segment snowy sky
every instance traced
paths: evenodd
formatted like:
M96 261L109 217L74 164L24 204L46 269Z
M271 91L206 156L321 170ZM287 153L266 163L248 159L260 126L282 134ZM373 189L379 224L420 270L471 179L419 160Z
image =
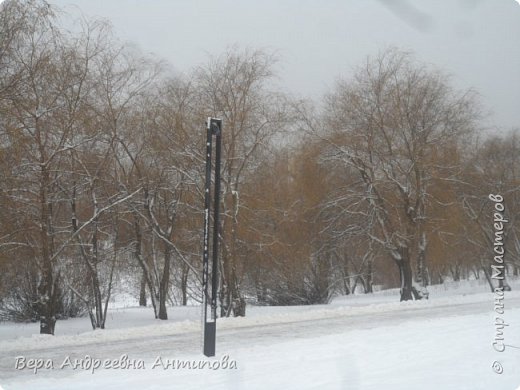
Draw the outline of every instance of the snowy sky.
M338 76L349 77L354 67L362 62L365 56L374 54L388 46L395 46L414 51L420 60L437 65L452 77L454 85L459 88L473 87L481 94L484 105L490 112L489 124L504 129L520 126L520 5L514 0L266 0L259 1L243 0L50 0L73 15L80 9L87 15L108 18L112 23L116 33L121 39L135 42L144 52L151 52L169 61L177 71L184 72L206 61L209 54L218 54L233 44L276 51L281 59L277 66L278 82L282 87L295 95L317 99L331 87Z

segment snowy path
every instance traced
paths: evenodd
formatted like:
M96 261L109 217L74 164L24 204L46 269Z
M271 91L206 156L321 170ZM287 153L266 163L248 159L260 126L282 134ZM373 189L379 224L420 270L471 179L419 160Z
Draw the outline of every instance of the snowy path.
M200 333L193 322L180 327L164 328L161 332L171 333L145 336L131 328L114 340L97 340L81 345L73 341L68 344L40 348L38 344L19 344L20 350L8 349L0 352L0 383L6 390L51 388L58 389L122 388L135 389L199 388L205 380L215 389L243 388L296 388L351 389L408 389L414 384L425 389L482 389L487 388L513 390L520 384L520 349L509 348L503 355L493 351L491 345L493 338L493 296L488 295L427 303L371 305L360 309L345 307L297 312L293 315L221 320L218 332L217 355L227 354L238 362L238 370L124 370L120 371L98 370L93 374L69 369L40 370L36 376L28 370L14 370L14 356L21 355L30 358L52 359L58 367L66 356L81 358L88 355L102 359L115 359L126 353L132 359L145 359L148 368L156 357L186 359L200 359ZM511 325L505 332L506 340L510 345L520 346L520 294L507 297L505 318ZM491 364L495 358L503 364L504 372L501 376L492 372Z

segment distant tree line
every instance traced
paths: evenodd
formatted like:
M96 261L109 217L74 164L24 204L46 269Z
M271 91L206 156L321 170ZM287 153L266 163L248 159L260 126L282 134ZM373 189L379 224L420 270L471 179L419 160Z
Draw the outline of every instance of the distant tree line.
M106 326L108 304L115 286L128 284L142 306L151 305L157 319L168 319L167 306L200 302L204 167L204 121L208 116L223 118L222 204L219 298L221 316L245 316L247 302L264 305L324 304L335 294L351 294L358 288L369 294L377 284L383 288L400 287L402 301L427 297L427 285L451 280L486 277L491 289L498 285L508 289L507 276L520 273L520 144L518 131L485 137L481 133L481 109L475 93L455 91L444 74L415 60L412 54L396 49L387 50L361 64L351 79L339 81L320 103L298 100L271 87L276 57L264 51L232 48L186 75L172 75L167 64L157 61L118 41L104 21L79 19L80 32L71 33L60 27L60 11L41 0L8 0L1 5L0 20L0 319L40 322L41 333L54 334L57 319L88 314L94 329ZM494 234L490 193L503 195L508 221L504 226L505 268L501 279L494 280L492 272Z

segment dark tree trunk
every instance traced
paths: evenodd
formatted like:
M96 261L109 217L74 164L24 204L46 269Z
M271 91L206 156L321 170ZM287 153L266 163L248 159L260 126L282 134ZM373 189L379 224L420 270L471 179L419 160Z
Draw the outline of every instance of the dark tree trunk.
M39 297L38 307L40 314L40 334L47 334L54 335L56 319L58 296L58 290L55 279L52 274L52 269L46 267L43 271L42 280L38 288L40 299Z
M358 282L358 278L356 277L355 276L353 283L351 285L351 292L352 294L356 294L356 290Z
M504 268L501 275L502 275L502 279L498 279L498 286L504 291L511 291L511 287L510 286L507 282L506 277L506 268Z
M401 284L400 297L400 301L407 301L413 299L412 292L412 284L411 269L409 261L396 261L399 269Z
M342 273L343 277L343 288L344 286L345 295L349 295L352 292L354 292L351 286L349 267L349 264L348 257L344 256L343 259Z
M55 282L52 273L52 268L44 264L42 280L38 288L39 296L39 304L38 302L40 317L40 334L49 334L54 335L56 319L56 299L54 289L54 284Z
M94 223L94 230L92 240L92 250L91 255L92 263L89 267L91 274L92 286L92 290L94 298L95 309L96 313L96 328L104 329L105 324L103 306L103 302L101 292L101 285L99 279L99 273L97 267L98 262L99 264L98 239L98 222L97 217ZM88 263L88 257L87 260Z
M246 302L240 295L238 284L234 272L231 270L227 278L221 278L221 290L219 296L221 304L221 317L228 317L232 315L236 317L239 316L245 316Z
M245 317L246 313L246 303L245 299L240 297L241 298L237 298L234 302L234 306L233 308L235 317Z
M52 214L50 205L47 198L47 187L50 180L49 173L44 163L44 154L41 148L40 153L42 157L40 192L40 210L41 214L40 225L40 239L42 254L42 262L41 266L42 277L38 289L39 298L38 302L40 317L40 334L54 334L56 319L56 299L55 282L53 272L53 263L51 257L52 246L50 237L52 232L51 223Z
M181 288L182 300L181 304L186 307L188 298L187 295L188 279L189 273L189 269L187 266L183 265L182 275L181 280Z
M149 289L151 302L152 306L154 310L155 318L158 318L156 303L156 295L151 273L149 271L149 265L147 264L147 260L143 257L142 248L142 235L139 218L135 217L134 223L135 233L135 246L134 255L143 272L143 276Z
M220 286L221 286L219 295L221 311L221 317L230 317L232 310L232 286L229 285L232 283L231 267L230 263L231 259L227 250L223 250L222 253L221 269L220 276Z
M146 307L147 305L146 286L146 277L144 273L144 271L142 274L140 286L139 302L139 306Z
M373 293L373 276L372 278L373 270L373 257L370 257L367 262L367 272L365 286L365 293Z
M240 296L239 291L237 280L233 270L231 269L227 279L223 279L224 283L221 284L221 291L220 295L221 307L221 316L224 317L232 315L235 317L241 317L245 316L246 306L246 301Z
M413 285L412 270L410 262L409 251L407 247L400 247L398 252L401 258L395 260L399 270L401 286L400 295L400 301L406 301L414 299L414 295L417 299L416 293L414 290Z
M169 284L170 274L170 261L171 263L170 254L170 249L169 245L165 243L164 256L164 266L159 288L159 313L158 318L162 320L168 320L166 302L168 295Z
M39 288L40 296L40 302L39 306L40 312L40 334L47 334L54 335L55 329L56 317L54 297L52 291L53 280L52 276L43 275L44 282L43 280Z
M349 295L351 293L349 283L349 279L348 277L344 277L343 280L343 286L345 295Z
M96 328L104 329L105 323L103 316L104 311L103 310L103 305L100 287L99 279L96 271L92 276L92 282L94 297L96 316Z
M494 292L495 290L491 277L487 269L484 265L482 265L482 269L486 278L487 281L490 287L491 292Z

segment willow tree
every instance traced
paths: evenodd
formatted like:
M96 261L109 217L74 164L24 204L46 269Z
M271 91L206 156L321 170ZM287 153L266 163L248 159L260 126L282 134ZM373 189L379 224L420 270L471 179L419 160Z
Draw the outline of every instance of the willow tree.
M75 132L81 103L84 99L88 60L70 55L76 50L75 44L57 30L53 12L46 2L32 1L27 3L7 2L5 11L18 22L9 21L14 25L18 26L6 50L2 53L2 61L9 64L10 75L14 77L1 104L2 123L1 130L3 155L10 158L9 167L1 170L9 177L9 188L4 188L13 212L24 225L24 230L11 226L11 234L2 237L2 241L13 240L30 252L33 269L37 270L37 285L33 309L39 315L41 333L54 334L55 323L60 311L60 302L62 291L60 283L61 276L58 261L67 243L67 235L64 231L64 210L66 203L63 191L69 151L75 147Z
M242 243L240 239L241 211L245 205L241 203L241 195L242 186L252 169L259 164L266 149L274 138L283 128L287 122L285 99L279 94L272 92L267 85L273 75L274 58L263 51L248 51L230 50L196 72L195 82L199 95L201 111L206 116L221 117L223 121L222 204L221 210L223 215L220 235L222 242L220 296L222 315L227 316L231 315L240 316L245 315L245 302L241 287L244 275Z
M334 89L325 99L324 129L320 135L327 140L329 146L323 159L334 164L347 166L358 174L360 182L356 189L337 200L345 204L345 228L348 229L349 214L356 217L351 219L357 221L363 216L361 227L371 239L385 249L398 268L401 282L401 300L420 299L422 294L413 285L413 261L415 261L418 284L426 285L427 232L430 224L429 204L432 200L432 185L437 177L448 179L451 174L450 150L461 142L462 137L473 129L478 118L477 106L470 92L458 93L451 88L445 75L415 62L411 54L391 49L374 58L369 58L350 81L338 81Z

